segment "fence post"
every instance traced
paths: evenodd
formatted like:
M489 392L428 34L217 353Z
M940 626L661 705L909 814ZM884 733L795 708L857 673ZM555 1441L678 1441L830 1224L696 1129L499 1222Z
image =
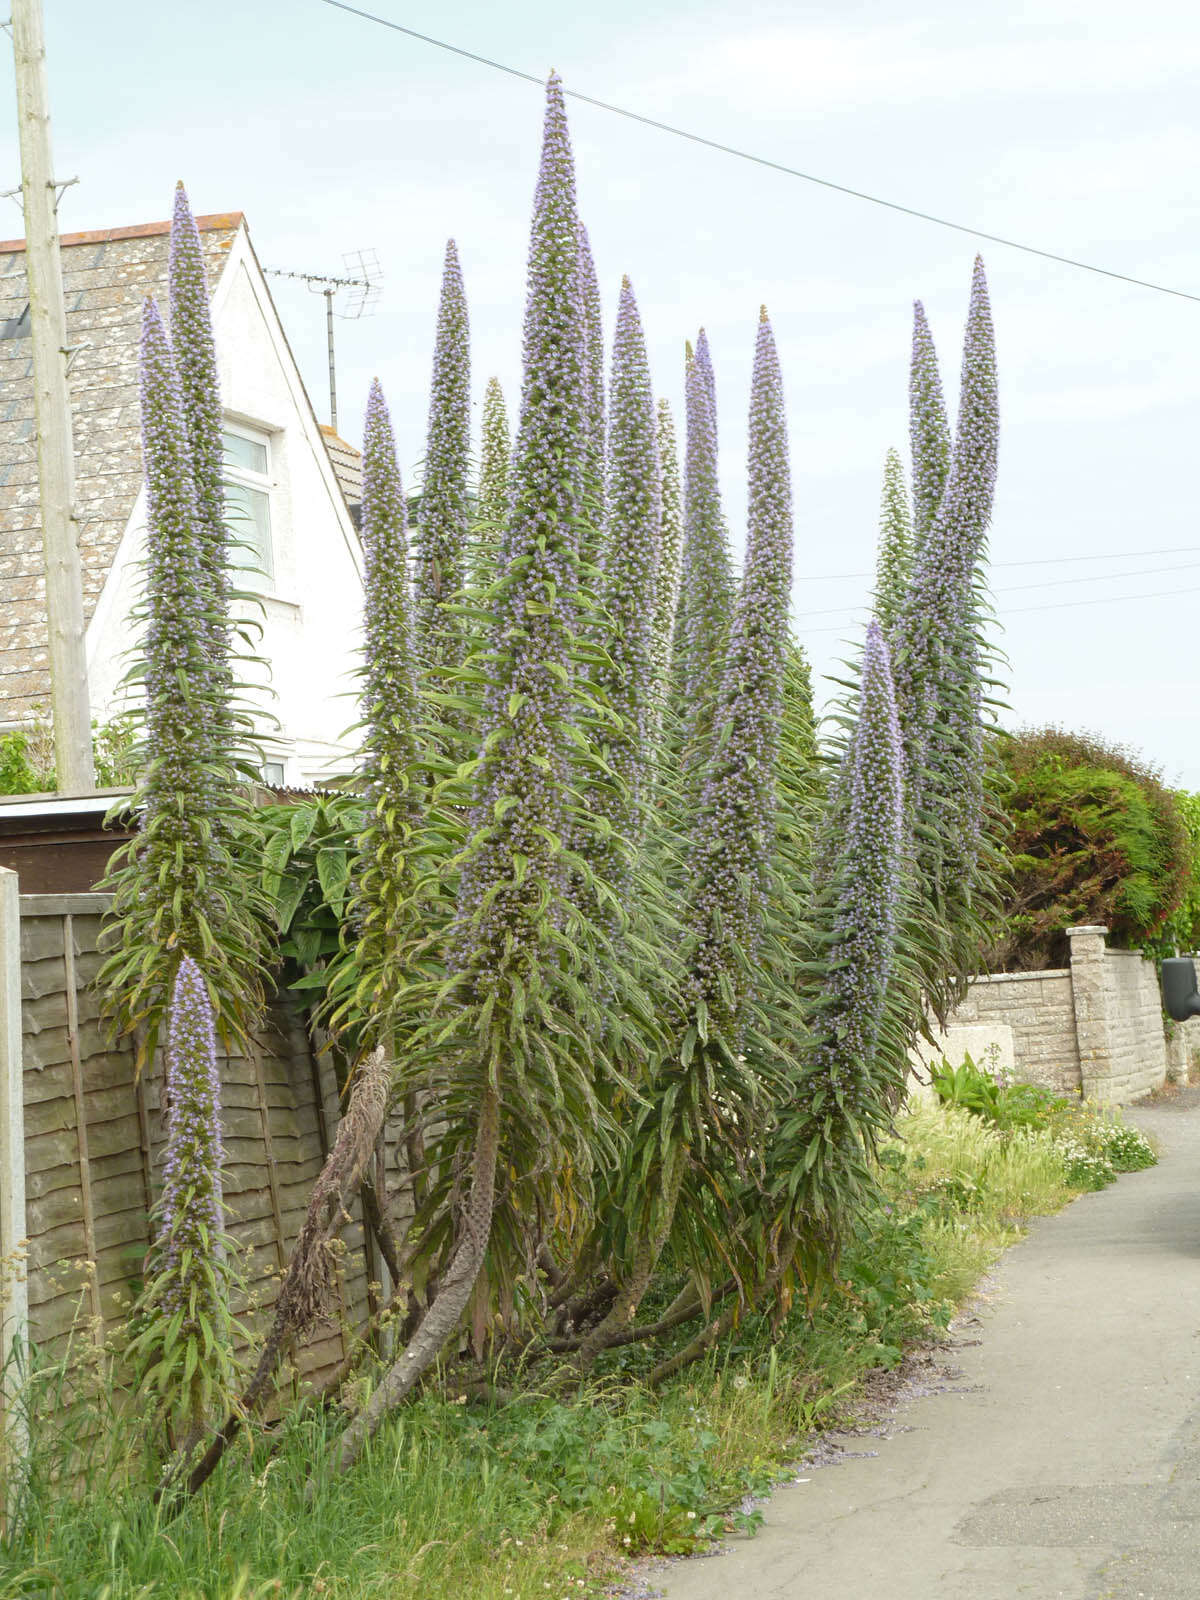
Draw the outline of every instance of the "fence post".
M28 1339L28 1307L25 1262L25 1171L21 997L21 962L18 875L0 866L0 1527L7 1522L6 1507L16 1483L11 1468L23 1460L27 1443L23 1408L12 1402L11 1387L24 1360Z

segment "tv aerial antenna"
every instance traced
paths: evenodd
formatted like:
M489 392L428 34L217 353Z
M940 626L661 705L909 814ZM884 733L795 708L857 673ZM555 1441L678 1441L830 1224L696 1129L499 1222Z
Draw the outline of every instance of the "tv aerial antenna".
M373 248L345 253L343 261L347 276L338 276L268 268L264 269L267 274L304 282L311 293L321 294L325 297L328 359L330 426L336 434L338 426L337 410L334 326L335 315L344 320L358 320L372 313L382 293L382 274L377 253ZM333 298L343 290L350 291L344 308L335 312Z

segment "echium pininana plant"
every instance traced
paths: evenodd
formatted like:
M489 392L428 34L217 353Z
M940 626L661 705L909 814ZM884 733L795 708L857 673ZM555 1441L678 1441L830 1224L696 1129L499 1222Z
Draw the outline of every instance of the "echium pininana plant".
M196 494L206 648L197 689L198 728L207 722L214 745L212 760L229 759L232 740L228 544L224 509L222 414L208 287L201 242L182 182L176 188L169 249L169 308L172 347Z
M674 422L668 400L661 398L657 407L657 434L661 512L660 523L659 558L656 576L652 641L654 680L652 716L655 730L660 724L670 681L677 606L679 598L683 544L683 520L682 491Z
M767 871L774 850L775 776L783 702L793 541L790 472L782 378L770 323L763 307L758 328L749 417L746 561L730 633L717 707L713 749L705 772L695 844L689 916L696 942L691 961L691 995L732 1052L738 1047L742 1008L750 988L763 911Z
M907 1074L907 1056L888 1050L877 1061L877 1048L895 961L905 864L904 763L889 652L880 622L873 620L868 629L861 662L858 714L843 760L841 785L843 800L835 861L830 884L830 941L825 960L826 974L814 1024L819 1038L809 1090L824 1097L814 1110L829 1115L837 1108L868 1141L882 1128L896 1087L895 1074Z
M951 439L936 352L923 305L915 301L909 392L910 422L910 441L913 481L913 537L915 549L919 549L930 531L944 492L950 467Z
M916 557L907 603L892 632L893 662L909 781L908 812L912 824L916 890L924 907L923 920L941 939L923 961L920 978L927 1006L942 1018L961 995L968 974L976 968L996 907L997 861L983 730L986 648L982 605L983 565L994 491L998 440L998 415L994 336L982 262L976 260L964 347L958 420L949 476L934 522Z
M911 512L902 462L897 451L889 449L886 456L882 490L874 604L874 613L887 635L903 608L911 576L913 548Z
M157 305L148 299L143 312L141 351L142 440L146 483L146 553L141 606L144 708L140 786L132 804L142 820L139 833L114 856L107 884L115 899L107 937L112 951L98 976L106 1007L123 1033L142 1026L142 1052L150 1056L179 960L186 955L203 962L218 1008L218 1025L231 1040L245 1039L261 1007L265 908L254 873L241 869L230 842L247 808L214 748L212 709L219 702L211 676L210 592L204 574L205 546L180 383Z
M606 784L598 795L598 809L613 829L596 864L618 896L626 896L634 856L642 836L641 808L645 795L654 676L654 633L661 516L660 475L655 408L643 333L629 276L622 279L611 371L602 598L610 631L606 641L607 660L598 673L607 703L619 720L610 737L607 759L615 783Z
M235 1391L230 1332L230 1294L234 1275L232 1255L226 1250L222 1185L223 1152L216 1036L212 1009L202 971L189 956L180 962L172 989L167 1024L164 1092L166 1139L162 1193L155 1210L155 1237L146 1267L145 1286L134 1313L129 1355L142 1375L142 1384L156 1397L158 1413L196 1442L197 1433L218 1406L224 1410Z
M721 504L718 469L715 383L706 334L702 328L685 376L687 429L685 453L683 587L676 640L678 686L685 755L691 765L702 764L723 672L725 651L733 608L734 586L727 529Z
M356 968L361 975L356 1001L358 1011L381 1025L387 1015L389 999L401 976L410 911L409 900L413 877L410 865L419 794L412 771L416 752L416 700L407 562L406 506L390 417L379 379L371 384L365 416L362 467L361 539L364 559L363 592L364 599L362 693L363 725L363 765L367 780L367 821L358 845L351 915L357 934Z
M461 631L455 619L441 609L464 585L469 514L470 420L470 359L468 309L455 241L450 239L446 247L433 362L426 449L418 525L414 542L414 583L416 598L416 643L422 657L432 663L455 665L461 654Z
M494 376L488 379L483 400L477 500L478 517L489 533L498 533L507 513L509 471L511 447L507 415L502 388L498 379Z
M580 552L585 562L601 562L605 453L606 449L605 354L602 299L586 226L581 221L578 225L579 271L585 323L585 431L584 486L586 516Z
M437 1051L435 1093L453 1094L460 1108L440 1138L459 1141L439 1167L454 1172L461 1199L452 1203L453 1237L432 1303L405 1347L343 1437L339 1467L350 1467L387 1412L408 1394L458 1325L488 1251L496 1199L496 1170L502 1147L506 1172L551 1175L568 1155L577 1183L584 1181L598 1140L598 1107L581 1031L556 997L570 939L580 937L577 921L567 933L569 774L577 702L572 677L579 581L578 514L583 494L585 327L578 266L574 170L560 81L549 79L541 164L534 204L524 336L522 405L499 576L487 595L493 617L469 838L460 863L457 924L450 934L455 1036Z
M976 259L964 344L959 409L949 476L932 524L917 550L907 604L896 625L893 655L908 770L913 776L914 802L919 808L931 761L930 740L939 747L932 764L944 763L935 780L939 795L951 795L968 775L954 753L967 725L977 723L979 710L979 621L976 588L994 496L998 437L998 411L994 336L982 260Z
M581 1357L588 1359L632 1319L673 1229L689 1164L687 1152L722 1143L738 1167L749 1157L758 1084L742 1053L744 1014L751 991L767 909L768 878L776 851L776 785L788 647L787 622L792 556L791 488L782 380L772 332L764 307L758 328L749 417L747 551L719 693L713 749L704 771L696 823L689 838L681 1028L676 1049L662 1059L633 1136L632 1170L639 1176L620 1209L635 1220L617 1272L619 1288L611 1310L582 1343ZM718 1163L710 1151L702 1165L710 1173Z

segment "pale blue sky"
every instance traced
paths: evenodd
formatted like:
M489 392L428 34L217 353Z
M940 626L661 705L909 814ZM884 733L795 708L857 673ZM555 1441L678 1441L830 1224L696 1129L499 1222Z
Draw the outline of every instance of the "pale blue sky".
M555 66L570 86L852 186L1200 294L1199 133L1200 24L1190 3L1046 0L1020 7L937 2L916 13L892 0L745 7L618 0L599 6L364 0L365 8L537 74ZM184 177L196 211L244 210L264 265L341 272L343 251L373 246L385 270L383 300L372 319L338 323L340 428L354 439L370 376L383 378L409 471L420 458L437 286L446 236L458 239L472 312L476 395L495 371L516 411L526 228L540 133L539 90L309 0L270 0L228 9L191 0L46 0L57 170L82 180L63 200L63 231L165 218L176 177ZM656 385L679 405L683 343L703 322L712 341L720 401L723 474L735 543L741 544L744 420L757 306L769 304L789 396L796 511L796 625L822 673L836 663L842 624L868 592L867 580L823 578L871 568L883 451L904 444L911 299L924 298L952 392L974 242L576 105L570 108L581 195L610 315L623 271L631 273L648 331ZM1003 414L993 573L1011 668L1011 719L1088 727L1140 747L1175 779L1200 789L1200 547L1195 480L1200 428L1200 306L1086 274L985 245L997 329ZM322 300L288 285L277 296L319 415L326 417ZM1 177L18 182L10 77L3 76ZM1015 565L1098 552L1134 552L1113 562ZM1135 596L1192 587L1197 593L1140 601ZM1062 606L1104 595L1115 603Z

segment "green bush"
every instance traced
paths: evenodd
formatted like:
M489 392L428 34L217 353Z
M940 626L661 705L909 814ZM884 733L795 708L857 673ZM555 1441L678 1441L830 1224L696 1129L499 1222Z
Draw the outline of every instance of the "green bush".
M1173 797L1178 808L1190 843L1190 878L1180 903L1165 925L1156 955L1191 952L1200 947L1200 794L1173 790Z
M1010 781L1006 804L1011 826L1003 932L990 953L989 966L992 971L1039 970L1068 964L1067 928L1078 923L1107 925L1114 944L1132 949L1158 944L1191 883L1194 848L1178 798L1161 784L1159 774L1135 753L1087 735L1046 728L1000 736L999 751Z

